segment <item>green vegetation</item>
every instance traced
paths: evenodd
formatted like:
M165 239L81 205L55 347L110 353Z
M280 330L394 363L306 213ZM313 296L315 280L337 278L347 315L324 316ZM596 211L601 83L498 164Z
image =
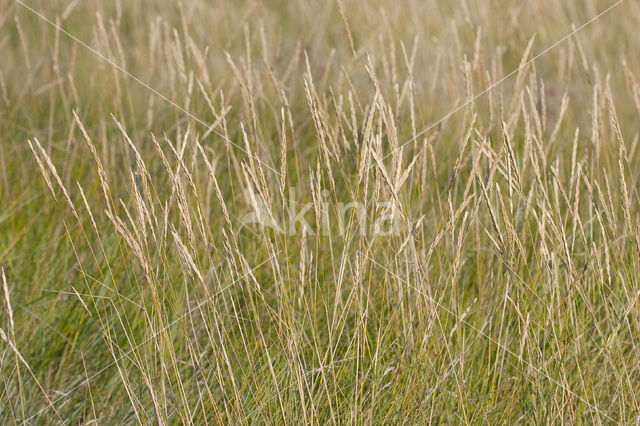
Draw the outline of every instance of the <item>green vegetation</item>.
M640 5L632 0L439 1L204 1L0 0L0 347L0 424L101 423L213 424L636 423L640 415L640 225L638 198L640 119Z

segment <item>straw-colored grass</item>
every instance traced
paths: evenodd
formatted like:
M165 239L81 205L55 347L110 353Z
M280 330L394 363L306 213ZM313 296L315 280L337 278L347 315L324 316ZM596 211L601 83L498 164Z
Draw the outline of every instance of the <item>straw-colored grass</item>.
M1 424L102 423L213 424L636 423L640 417L640 227L638 198L640 114L640 3L631 0L377 1L204 1L0 0L0 361L0 420Z

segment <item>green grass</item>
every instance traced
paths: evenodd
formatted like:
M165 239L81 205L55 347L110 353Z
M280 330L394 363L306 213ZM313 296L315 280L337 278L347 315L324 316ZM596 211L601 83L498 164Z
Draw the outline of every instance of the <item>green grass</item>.
M637 26L640 10L632 0L624 1L531 63L534 57L615 3L610 0L578 2L533 1L315 2L28 1L29 6L96 51L99 56L13 0L0 0L0 266L6 278L0 305L0 420L3 424L178 423L362 424L471 423L635 423L639 417L640 231L637 184L640 96ZM316 233L309 233L298 223L288 232L242 220L254 211L248 188L273 221L289 231L290 205L303 216ZM394 206L398 227L390 236L375 230L389 230L383 206ZM346 210L342 224L337 218L349 202L362 208ZM149 86L141 85L114 63Z

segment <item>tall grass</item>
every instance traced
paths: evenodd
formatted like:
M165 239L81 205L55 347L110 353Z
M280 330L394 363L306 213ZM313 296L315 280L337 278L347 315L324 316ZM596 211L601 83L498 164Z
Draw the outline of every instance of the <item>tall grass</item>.
M224 424L373 423L636 423L639 417L640 229L638 201L640 78L639 4L628 0L580 28L616 2L610 0L485 2L480 0L367 2L344 0L316 2L40 1L0 0L0 263L3 289L0 316L0 421L7 424L90 423Z

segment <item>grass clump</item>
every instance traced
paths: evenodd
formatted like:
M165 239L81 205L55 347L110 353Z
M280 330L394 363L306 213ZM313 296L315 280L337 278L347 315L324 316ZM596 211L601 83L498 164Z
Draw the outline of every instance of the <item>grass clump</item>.
M60 2L0 0L0 251L3 308L0 312L0 422L9 424L74 423L501 423L630 423L637 422L640 248L637 181L640 98L637 26L640 10L634 2L589 1L585 7L548 0L492 2L473 1L331 2Z

